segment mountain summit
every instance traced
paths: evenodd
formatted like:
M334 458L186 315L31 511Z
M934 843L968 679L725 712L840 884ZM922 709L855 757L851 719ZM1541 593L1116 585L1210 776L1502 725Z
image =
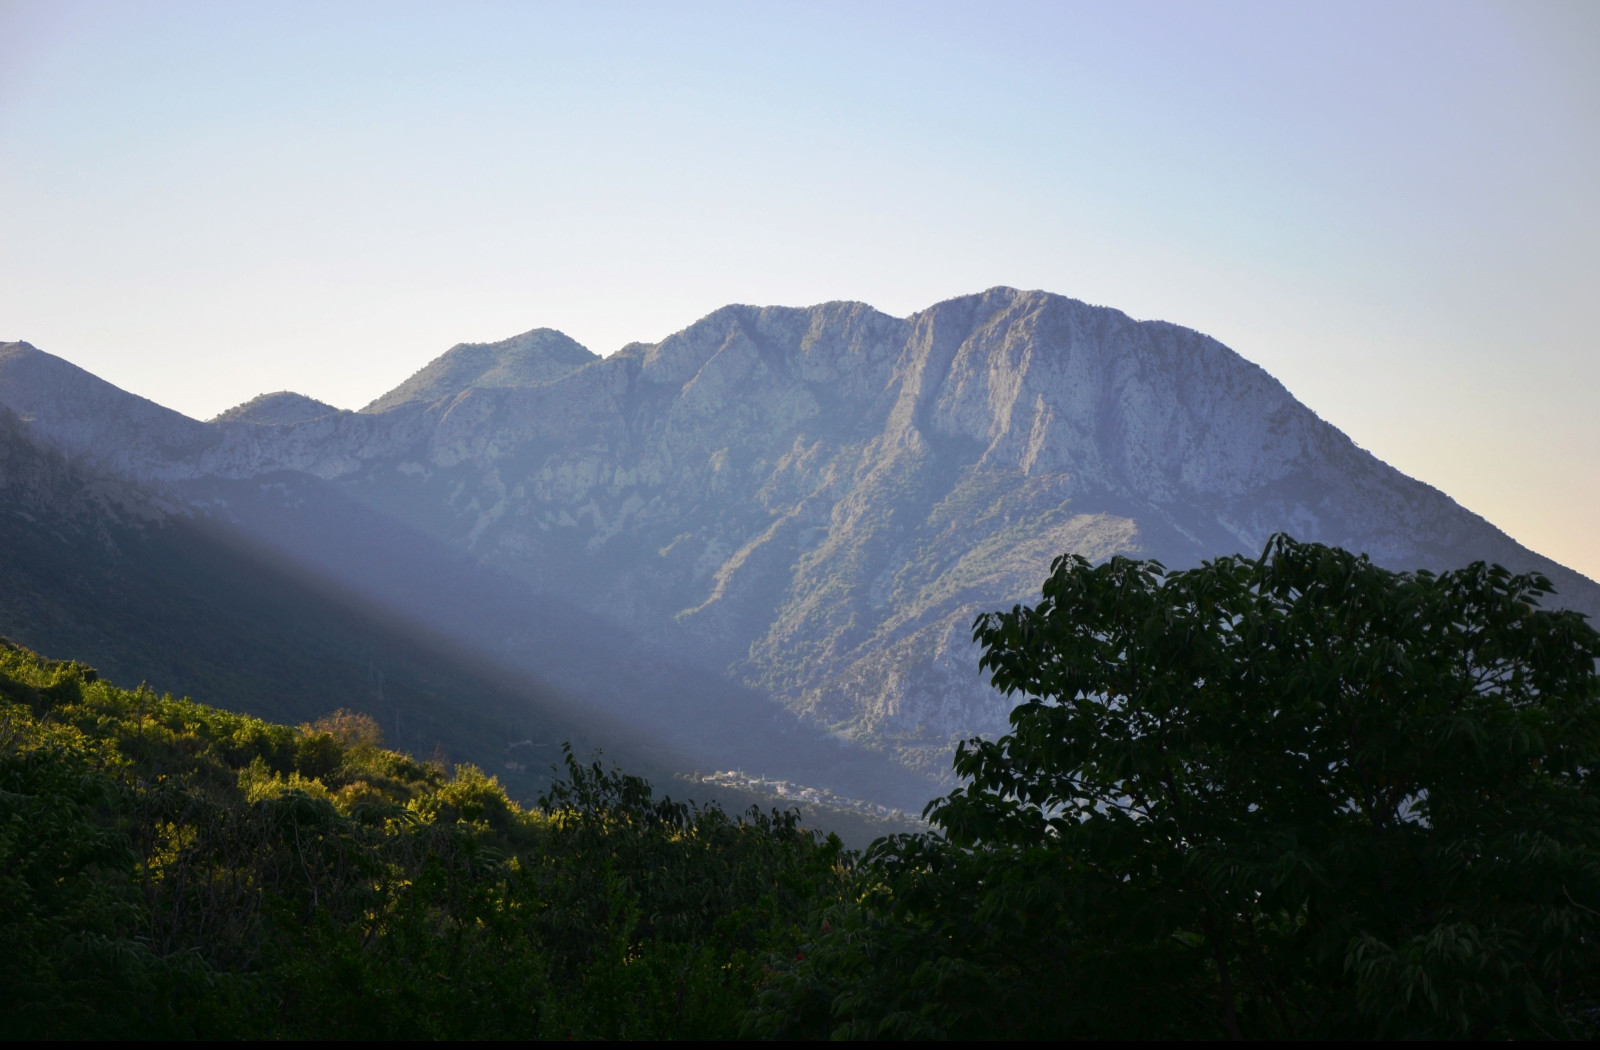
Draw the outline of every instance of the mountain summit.
M339 409L309 397L288 391L280 391L261 395L216 416L213 422L243 421L263 425L279 425L305 422L338 413Z
M559 379L599 357L562 333L548 328L538 328L500 342L486 344L460 343L394 389L361 410L371 414L409 403L431 403L457 394L469 388L514 388L540 385Z
M800 308L727 306L657 344L635 344L604 360L546 329L499 344L460 346L367 409L285 427L217 428L204 450L139 460L143 474L205 505L227 481L293 472L322 479L345 497L445 544L476 564L570 603L796 714L805 724L933 775L947 770L952 739L1003 730L1011 702L981 681L969 632L974 614L1034 598L1053 556L1071 550L1096 561L1121 552L1183 567L1226 552L1256 552L1275 530L1368 553L1388 567L1436 569L1482 559L1551 575L1565 605L1600 614L1600 587L1522 547L1441 493L1386 466L1315 415L1265 372L1208 336L1043 292L996 288L897 319L858 302ZM105 456L35 405L29 426L84 457ZM511 625L499 624L480 643L514 660ZM0 402L11 398L9 373L0 357Z

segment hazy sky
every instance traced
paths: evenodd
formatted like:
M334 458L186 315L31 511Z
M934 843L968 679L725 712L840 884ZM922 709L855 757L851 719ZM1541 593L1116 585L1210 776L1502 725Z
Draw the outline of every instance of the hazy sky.
M130 390L203 419L261 392L288 388L358 408L452 345L556 326L600 353L667 335L723 304L863 300L897 315L998 284L1042 288L1203 330L1267 368L1303 401L1380 457L1445 491L1534 548L1600 578L1600 345L1600 2L1185 3L479 3L89 3L0 1L0 339L25 339Z

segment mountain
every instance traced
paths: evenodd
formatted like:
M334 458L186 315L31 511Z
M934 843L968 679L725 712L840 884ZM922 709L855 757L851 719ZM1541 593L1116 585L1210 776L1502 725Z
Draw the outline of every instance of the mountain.
M897 824L866 798L915 813L935 786L848 749L745 690L639 642L601 619L549 599L379 515L312 478L282 473L268 483L229 482L202 512L144 492L137 484L96 476L54 451L37 448L18 416L0 405L0 635L35 649L83 660L116 677L267 718L295 723L350 706L376 716L394 745L424 756L440 751L458 761L475 761L499 775L516 797L531 802L565 740L584 753L595 748L673 793L732 806L803 802L809 818L861 845ZM706 750L767 773L767 784L747 777L667 785L706 765ZM483 652L481 638L501 633L521 659L497 660ZM379 579L393 589L358 586Z
M483 764L525 798L536 792L565 738L589 746L603 741L662 776L675 757L637 746L617 727L579 717L541 682L486 673L447 644L403 625L223 530L166 510L134 487L85 475L61 457L34 447L14 413L0 410L0 636L39 650L72 655L128 682L147 682L158 690L207 698L236 710L297 723L349 706L373 714L396 747Z
M311 489L370 514L368 529L409 529L542 601L581 610L687 673L705 673L735 690L719 710L779 708L813 730L931 777L945 772L953 738L1002 730L1010 703L981 681L968 631L974 614L1032 598L1055 554L1149 556L1179 568L1222 553L1257 550L1276 531L1365 551L1387 566L1441 568L1482 558L1551 575L1565 605L1600 614L1600 587L1521 546L1441 493L1386 466L1302 405L1268 374L1204 334L1050 294L997 288L896 319L857 302L801 308L724 307L657 344L634 344L603 360L545 329L499 344L459 346L362 411L263 425L234 418L201 425L124 394L120 409L91 377L33 349L0 349L0 399L27 419L32 435L86 464L158 486L168 499L226 517L285 556L316 564L351 587L526 670L529 630L513 601L494 623L432 611L427 593L401 594L404 561L373 557L361 568L322 541L311 509L292 530L264 525ZM91 420L62 401L73 381L104 403ZM671 726L674 703L608 709ZM281 484L274 513L238 500Z
M218 415L212 422L245 422L263 425L302 423L337 414L342 410L308 397L287 391L280 391L261 395Z
M903 776L887 782L844 761L831 741L820 748L792 738L777 771L800 780L789 786L691 777L695 756L659 737L647 737L585 699L564 693L536 675L518 673L343 588L332 575L286 559L227 523L167 507L133 485L87 474L60 455L34 446L16 414L0 406L0 639L78 659L119 678L164 692L204 698L232 710L295 724L351 707L376 718L390 744L422 756L476 763L500 778L513 797L531 805L568 741L583 755L596 749L675 796L718 801L736 811L748 806L803 803L806 818L858 846L908 823L856 798L887 797L902 809L917 810L930 787ZM638 693L659 685L663 665L619 662L594 618L545 603L530 611L525 588L497 586L463 559L436 551L425 538L406 545L400 530L384 529L393 557L424 567L434 578L409 577L437 602L471 606L482 624L515 620L539 630L538 644L605 668L610 689ZM703 723L726 684L679 674L675 684L696 694L674 700ZM722 721L730 733L750 733L753 711L746 701ZM339 529L338 508L319 504L312 516L324 536ZM798 783L829 780L854 793L843 798L807 791ZM378 530L357 512L354 532L368 542ZM757 731L784 736L756 717Z
M600 358L557 330L540 328L494 344L458 344L395 389L372 402L362 411L372 413L411 403L429 404L455 396L469 389L515 388L552 382Z

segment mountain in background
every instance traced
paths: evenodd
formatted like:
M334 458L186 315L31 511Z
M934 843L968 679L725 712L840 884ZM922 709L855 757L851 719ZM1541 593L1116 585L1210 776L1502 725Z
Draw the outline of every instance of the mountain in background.
M717 800L734 810L753 804L803 804L807 818L861 846L877 834L909 826L885 807L916 813L936 786L805 727L792 715L666 653L653 653L608 622L543 597L363 508L314 480L284 474L271 484L236 483L230 496L259 537L229 518L194 513L126 482L95 476L54 451L38 448L14 413L0 406L0 635L41 651L79 659L114 677L288 723L310 720L347 706L375 715L393 745L421 755L476 762L500 776L514 796L531 804L567 740L583 755L596 748L675 795ZM345 586L340 580L365 573L399 583L402 598L421 597L427 615L406 615L406 602ZM472 640L501 629L519 632L517 665L487 656ZM767 776L704 777L707 752L735 757ZM331 567L281 555L309 530ZM640 732L640 700L653 712L671 712L666 731ZM553 686L541 669L565 675L573 690Z
M374 716L390 744L425 758L476 763L501 779L512 796L528 804L549 784L564 742L585 756L596 749L673 795L718 801L736 811L749 805L803 802L808 822L839 833L856 846L909 824L878 807L849 801L859 796L885 796L914 811L928 787L903 776L898 791L838 768L838 748L830 741L809 751L796 740L785 771L812 781L834 779L855 792L846 800L802 788L694 776L692 756L665 739L650 738L533 675L516 673L403 616L397 616L305 565L286 560L228 524L173 508L131 484L84 473L59 454L36 447L13 412L0 406L0 638L83 661L106 675L292 724L350 707ZM417 538L410 549L388 551L440 575L427 586L441 601L471 601L484 620L508 613L528 619L525 588L496 588L467 562ZM594 659L611 689L643 691L659 679L659 667L629 667L605 654L606 636L592 617L543 606L545 640L575 659Z
M564 738L589 747L603 740L658 772L666 765L613 726L583 718L540 683L485 673L441 641L411 629L204 520L175 515L135 487L86 475L60 456L34 447L14 414L0 406L0 635L40 650L79 659L112 676L294 724L350 707L372 714L395 747L482 764L528 797L542 784Z
M995 289L897 319L855 302L796 308L725 307L658 344L634 344L603 360L549 329L496 344L460 345L360 412L336 412L293 394L268 395L203 424L126 393L22 343L0 348L0 395L38 440L87 468L140 484L389 610L519 672L533 672L661 739L703 741L707 762L774 769L805 750L807 776L852 778L857 791L898 798L947 773L952 740L1003 730L1010 703L980 679L969 631L974 614L1034 598L1053 556L1071 550L1096 561L1121 552L1183 567L1223 553L1258 551L1273 531L1363 551L1390 568L1443 568L1483 559L1550 575L1563 605L1600 614L1600 586L1518 545L1441 493L1386 466L1315 415L1262 370L1203 334L1045 293ZM589 618L583 636L619 639L615 660L648 684L643 692L609 690L591 657L567 658L552 608ZM413 547L432 543L429 566L453 556L500 596L486 616L464 570L419 570ZM886 757L913 780L871 766L869 755Z

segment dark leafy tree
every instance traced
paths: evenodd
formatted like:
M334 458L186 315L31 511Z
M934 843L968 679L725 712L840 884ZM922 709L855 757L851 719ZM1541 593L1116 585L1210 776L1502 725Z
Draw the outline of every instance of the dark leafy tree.
M1567 1037L1592 1034L1600 988L1600 721L1599 636L1578 614L1540 609L1549 581L1479 563L1443 574L1390 572L1344 550L1274 536L1260 559L1228 557L1177 573L1150 561L1057 559L1037 605L979 617L974 632L996 687L1020 698L1008 736L962 744L955 763L964 786L928 808L942 835L883 840L867 856L876 882L858 906L835 909L809 960L772 985L756 1028L773 1034L1272 1037Z

